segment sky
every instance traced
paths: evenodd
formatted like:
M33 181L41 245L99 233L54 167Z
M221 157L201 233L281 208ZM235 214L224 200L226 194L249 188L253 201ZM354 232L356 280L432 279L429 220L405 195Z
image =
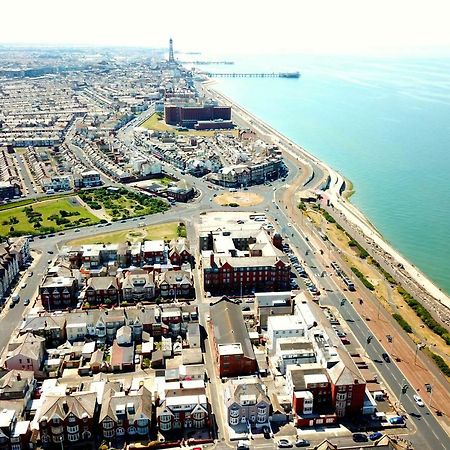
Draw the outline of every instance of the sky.
M166 47L169 37L173 37L176 50L199 51L212 54L262 53L393 54L397 53L416 54L450 54L450 0L220 0L78 0L74 2L65 0L2 1L1 10L0 43L67 45Z

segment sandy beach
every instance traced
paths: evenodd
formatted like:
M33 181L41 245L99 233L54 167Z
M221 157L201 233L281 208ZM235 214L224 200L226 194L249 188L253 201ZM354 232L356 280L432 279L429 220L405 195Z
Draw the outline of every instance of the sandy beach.
M326 191L333 206L350 222L385 252L387 256L387 261L391 266L396 267L396 271L406 277L410 283L414 283L416 288L450 310L450 297L445 293L387 242L383 237L358 209L345 197L347 186L344 177L325 163L300 146L283 135L226 96L216 90L214 79L203 83L203 86L210 95L233 107L233 113L239 116L271 141L282 145L283 150L307 166L313 163L320 167L330 178L329 189Z

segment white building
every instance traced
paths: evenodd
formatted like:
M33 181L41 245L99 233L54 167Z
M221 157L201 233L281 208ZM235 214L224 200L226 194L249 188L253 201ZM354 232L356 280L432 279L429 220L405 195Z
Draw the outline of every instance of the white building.
M272 316L268 317L267 334L267 347L270 354L273 354L276 350L276 343L279 338L294 337L304 337L305 333L305 326L300 317L292 315L288 315L284 316Z

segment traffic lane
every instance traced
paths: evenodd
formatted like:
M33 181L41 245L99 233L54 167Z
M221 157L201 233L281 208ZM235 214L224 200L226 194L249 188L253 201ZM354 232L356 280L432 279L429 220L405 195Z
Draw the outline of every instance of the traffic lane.
M402 386L406 384L408 388L407 394L401 396L401 404L405 409L408 414L413 414L410 419L416 427L421 439L431 445L429 448L437 449L442 448L448 448L449 438L434 417L429 411L427 406L423 407L419 407L411 397L415 390L408 382L397 365L393 362L389 363L380 363L376 365L384 380L396 396L399 396ZM377 360L382 360L381 354L386 351L378 340L373 338L369 345L365 341L371 333L365 321L360 318L358 314L351 305L347 302L340 308L340 299L338 295L329 295L330 303L341 311L341 315L346 319L348 325L362 347L366 350L367 354L372 361ZM432 437L428 436L430 431ZM350 322L347 317L351 318Z

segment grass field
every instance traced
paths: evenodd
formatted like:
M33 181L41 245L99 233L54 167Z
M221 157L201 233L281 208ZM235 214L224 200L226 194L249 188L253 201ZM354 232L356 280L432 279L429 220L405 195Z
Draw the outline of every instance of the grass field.
M155 240L160 239L169 240L177 237L177 232L178 222L162 223L145 227L140 227L136 224L135 228L109 233L103 233L95 236L76 239L70 242L69 245L77 245L101 243L119 243L129 241L133 242L140 241L143 239L150 240Z
M34 212L42 214L42 218L39 222L43 228L53 228L53 231L58 231L75 226L82 225L91 225L99 222L98 218L87 211L84 207L80 206L76 197L71 197L47 200L27 205L32 207ZM11 227L13 227L13 231L18 234L38 234L42 232L31 224L24 210L26 204L22 203L20 207L11 208L0 211L0 235L3 236L11 235ZM67 217L68 223L58 226L54 220L48 220L51 215L59 215L61 209L69 214L79 214Z
M140 126L152 130L164 132L165 131L172 132L178 135L193 136L213 136L217 132L230 134L237 135L237 130L203 130L199 131L195 130L181 131L177 130L175 127L169 126L163 121L165 120L159 119L158 113L154 113Z

